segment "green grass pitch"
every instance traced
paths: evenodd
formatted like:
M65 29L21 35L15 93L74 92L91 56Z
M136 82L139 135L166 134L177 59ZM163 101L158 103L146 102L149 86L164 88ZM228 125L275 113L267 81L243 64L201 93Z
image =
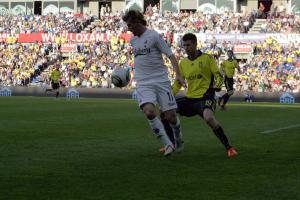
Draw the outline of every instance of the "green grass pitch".
M237 148L239 155L234 158L227 158L225 150L209 128L199 117L181 118L185 143L184 153L165 158L159 153L160 143L153 135L142 112L140 112L135 101L118 99L87 99L73 100L31 97L0 97L0 200L28 199L33 200L83 200L87 199L112 200L214 200L267 200L300 199L300 104L286 105L263 103L229 103L227 112L216 111L216 115L233 145ZM262 132L272 130L268 134Z

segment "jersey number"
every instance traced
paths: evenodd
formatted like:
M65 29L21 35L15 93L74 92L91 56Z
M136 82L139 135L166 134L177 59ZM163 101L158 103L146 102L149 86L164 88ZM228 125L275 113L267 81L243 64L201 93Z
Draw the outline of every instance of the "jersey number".
M206 106L211 106L212 105L212 101L210 100L206 100L205 103Z

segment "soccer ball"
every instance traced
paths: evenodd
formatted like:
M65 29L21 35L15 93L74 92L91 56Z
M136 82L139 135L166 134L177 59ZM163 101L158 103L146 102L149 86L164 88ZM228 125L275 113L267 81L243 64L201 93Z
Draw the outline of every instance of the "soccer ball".
M130 80L130 75L129 70L128 70L124 68L117 68L113 70L111 77L111 82L117 87L123 87L127 86Z

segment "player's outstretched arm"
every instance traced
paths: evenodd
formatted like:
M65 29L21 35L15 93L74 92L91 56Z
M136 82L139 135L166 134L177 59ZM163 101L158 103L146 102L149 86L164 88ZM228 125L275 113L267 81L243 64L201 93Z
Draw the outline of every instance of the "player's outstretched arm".
M175 97L177 95L182 86L179 82L178 80L175 80L172 86L172 90Z

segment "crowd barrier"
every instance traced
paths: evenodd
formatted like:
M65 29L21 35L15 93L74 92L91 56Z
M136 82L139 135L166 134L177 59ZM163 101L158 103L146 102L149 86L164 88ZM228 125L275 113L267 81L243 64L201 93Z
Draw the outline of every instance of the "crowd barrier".
M80 95L80 97L89 98L117 98L132 99L134 90L129 90L117 88L112 89L98 88L76 88ZM249 94L254 97L252 102L280 102L280 98L285 93L281 92L272 93L270 92L235 92L233 96L231 97L230 101L245 101L245 97ZM54 97L54 93L49 92L45 93L45 88L39 87L24 87L18 86L20 87L10 87L12 96L31 96L50 97ZM68 88L60 88L60 97L66 97L67 95ZM291 95L295 98L295 102L298 103L300 102L300 93L295 93ZM184 95L182 92L178 95Z

